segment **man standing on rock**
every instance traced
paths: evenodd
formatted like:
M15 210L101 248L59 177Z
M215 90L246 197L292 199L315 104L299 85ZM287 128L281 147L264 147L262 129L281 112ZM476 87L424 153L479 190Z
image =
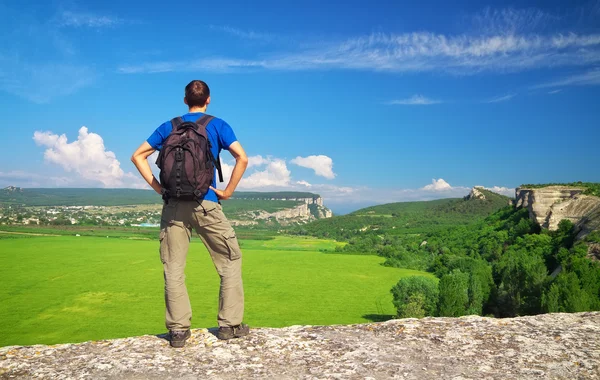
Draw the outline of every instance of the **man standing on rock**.
M204 81L194 80L185 87L184 103L189 107L189 112L179 118L163 123L134 153L131 158L141 175L155 191L163 196L164 202L161 218L160 243L160 257L164 268L166 315L166 326L169 331L171 347L183 347L190 334L192 311L185 283L184 267L193 228L198 233L210 254L221 280L220 285L218 321L219 329L216 337L223 339L229 339L249 334L249 327L242 323L244 308L244 296L241 271L241 251L234 230L222 211L220 200L225 200L231 197L245 171L248 161L246 154L230 126L223 120L206 114L206 110L211 101L209 87ZM174 135L184 127L189 128L191 123L206 132L206 139L209 143L206 148L208 155L218 168L218 156L222 149L229 150L236 162L228 184L224 190L216 190L216 175L212 165L206 168L213 177L209 187L203 195L196 189L193 200L184 200L180 195L180 170L177 171L177 197L174 191L165 188L167 179L161 174L162 185L154 176L147 160L151 154L169 144L168 137ZM184 171L189 170L184 161ZM174 176L165 177L173 181Z

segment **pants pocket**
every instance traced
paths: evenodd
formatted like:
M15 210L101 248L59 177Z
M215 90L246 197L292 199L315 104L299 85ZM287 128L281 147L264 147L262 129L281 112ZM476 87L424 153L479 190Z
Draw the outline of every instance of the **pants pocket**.
M235 232L233 228L224 233L223 236L229 252L229 256L230 260L235 260L240 259L242 254Z
M226 220L221 207L218 203L204 200L201 204L194 208L194 213L197 223L199 227L204 227L220 223Z
M168 248L166 228L162 228L159 235L160 247L159 249L161 262L164 264L165 263L164 254Z

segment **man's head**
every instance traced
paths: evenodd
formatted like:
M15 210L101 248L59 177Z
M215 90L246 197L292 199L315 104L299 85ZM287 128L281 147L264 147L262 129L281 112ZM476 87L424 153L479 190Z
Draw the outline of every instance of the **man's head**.
M184 100L185 104L187 104L189 108L200 107L204 107L210 103L210 90L207 84L200 80L192 80L185 88L185 95Z

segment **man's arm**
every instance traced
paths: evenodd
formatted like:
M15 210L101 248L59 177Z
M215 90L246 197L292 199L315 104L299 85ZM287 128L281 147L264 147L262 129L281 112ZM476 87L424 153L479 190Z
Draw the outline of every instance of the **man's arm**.
M248 159L246 154L243 148L239 142L235 141L230 145L228 149L236 161L235 165L230 178L229 182L224 190L220 190L215 188L211 186L210 188L214 190L220 200L226 200L230 198L233 194L245 171L248 163Z
M151 187L159 194L161 194L161 186L157 179L154 177L147 159L156 150L146 141L132 154L131 160L134 164L142 176Z

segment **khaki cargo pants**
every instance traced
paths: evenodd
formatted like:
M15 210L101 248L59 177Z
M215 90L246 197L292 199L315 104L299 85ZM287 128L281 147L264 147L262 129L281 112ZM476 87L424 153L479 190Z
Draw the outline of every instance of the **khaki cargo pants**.
M242 322L244 310L244 296L241 269L241 251L233 228L225 216L219 203L205 200L200 204L196 201L182 201L170 199L163 207L161 220L160 243L160 257L164 268L166 315L166 327L170 330L184 330L190 328L192 315L191 306L185 282L185 273L186 259L193 228L198 233L209 252L220 278L218 326L235 326Z

